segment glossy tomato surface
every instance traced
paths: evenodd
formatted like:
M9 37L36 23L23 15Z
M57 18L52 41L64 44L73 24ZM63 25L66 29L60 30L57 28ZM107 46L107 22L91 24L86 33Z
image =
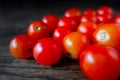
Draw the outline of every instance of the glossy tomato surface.
M44 37L48 37L50 32L49 29L46 24L39 20L38 20L31 22L29 26L28 27L28 35L37 40Z
M112 7L108 6L102 6L98 8L97 11L97 15L105 15L103 14L109 15L113 15L114 11L113 11Z
M33 49L33 55L36 61L41 64L46 66L50 66L56 64L60 59L62 55L62 49L60 45L54 40L51 38L45 38L38 40L38 41L35 45Z
M113 24L114 23L120 24L120 13L116 15L115 15L113 19L112 20Z
M90 42L89 38L85 35L79 32L72 32L70 33L64 37L63 42L63 43L65 50L65 56L66 54L69 58L77 60L79 59L79 56L84 48L90 44Z
M119 38L120 32L120 25L111 23L107 24L104 24L98 27L93 34L93 38L92 39L94 43L98 43L111 46L115 48L119 51L120 51L120 45L119 47L120 43L120 36Z
M70 29L63 27L58 27L58 29L57 27L53 33L53 39L57 41L59 44L63 46L63 38L68 34L73 31L70 30Z
M91 80L117 80L117 79L119 75L119 60L120 62L119 54L116 49L109 46L98 44L95 44L91 45L86 48L85 48L80 57L80 65L81 69L86 76Z
M34 41L32 38L25 34L21 34L16 36L10 41L9 48L10 52L12 55L14 57L18 59L26 59L32 56L32 49L33 47L35 42Z
M96 29L97 28L97 24L95 22L89 21L85 21L87 22L81 22L78 27L77 30L78 31L86 35L87 35L90 39L93 33Z
M71 17L72 18L79 23L81 16L81 11L77 8L70 8L66 10L64 14L65 17Z
M53 14L48 14L46 15L42 18L42 22L45 23L50 30L50 32L53 32L57 26L59 20L57 16Z
M58 27L63 27L73 30L71 31L75 31L77 28L78 24L73 18L69 17L64 17L60 18L60 19L58 23Z
M86 8L83 14L83 15L88 16L96 16L96 10L95 10L92 8L87 8L87 10Z

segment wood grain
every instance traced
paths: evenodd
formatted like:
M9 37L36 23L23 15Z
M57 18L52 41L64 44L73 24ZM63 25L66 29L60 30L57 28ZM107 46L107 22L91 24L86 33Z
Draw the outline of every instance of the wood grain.
M79 67L79 63L76 61L75 61L69 59L65 59L65 57L59 62L55 65L51 66L44 66L37 63L34 59L24 60L20 60L13 58L14 57L10 54L8 46L10 45L6 44L4 46L3 44L0 48L1 53L0 54L0 80L88 80L81 71ZM9 44L9 42L12 37L6 38L1 39L4 40L8 42Z

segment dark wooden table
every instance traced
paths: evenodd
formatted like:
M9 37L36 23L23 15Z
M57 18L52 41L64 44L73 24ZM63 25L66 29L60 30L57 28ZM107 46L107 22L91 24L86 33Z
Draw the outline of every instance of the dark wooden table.
M120 4L119 0L115 0L112 2L107 1L104 3L102 2L103 0L101 2L97 2L93 3L92 2L88 0L88 2L87 4L85 0L83 1L84 0L67 1L57 1L53 0L53 2L45 0L46 1L42 2L38 0L17 0L19 1L12 0L12 2L10 1L5 0L0 3L0 80L88 80L82 72L79 67L79 62L64 58L57 64L53 66L44 66L37 63L34 59L24 60L19 60L12 57L9 51L9 43L13 36L24 33L27 33L27 28L30 22L37 19L41 19L45 14L51 13L55 14L59 17L62 16L65 10L71 7L76 7L80 9L82 11L87 8L89 7L97 9L96 8L98 7L106 4L114 8L116 14L117 13L118 13L120 9L119 4Z

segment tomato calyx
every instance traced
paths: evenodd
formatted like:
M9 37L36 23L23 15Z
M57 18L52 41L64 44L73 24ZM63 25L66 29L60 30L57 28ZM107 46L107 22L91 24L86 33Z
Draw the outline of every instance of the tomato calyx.
M36 26L36 30L39 31L41 30L40 26Z

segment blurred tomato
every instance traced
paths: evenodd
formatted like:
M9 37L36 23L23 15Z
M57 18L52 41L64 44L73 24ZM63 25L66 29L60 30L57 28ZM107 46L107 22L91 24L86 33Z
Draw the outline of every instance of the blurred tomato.
M117 79L119 76L119 60L120 62L119 54L116 50L116 49L109 46L98 44L94 44L92 45L91 45L86 48L85 48L80 57L80 65L81 69L86 76L91 80L117 80Z
M32 56L32 49L34 45L34 43L35 43L33 39L26 34L21 34L16 36L10 41L9 48L10 52L12 55L14 57L18 59L26 59Z

